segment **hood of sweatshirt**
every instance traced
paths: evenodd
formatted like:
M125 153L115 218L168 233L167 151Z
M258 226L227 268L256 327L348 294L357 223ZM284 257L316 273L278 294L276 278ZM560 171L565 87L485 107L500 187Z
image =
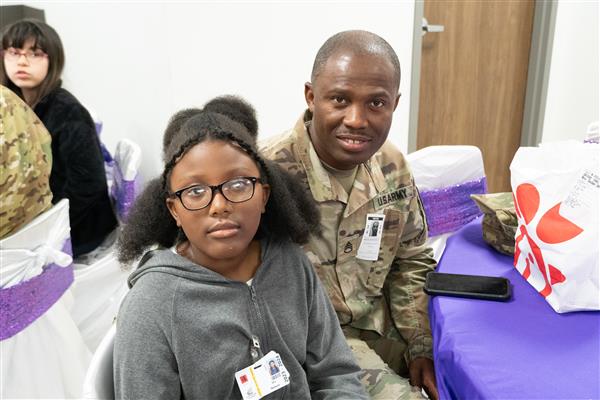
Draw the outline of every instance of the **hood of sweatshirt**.
M140 261L137 267L130 275L128 279L128 284L130 288L144 275L150 273L161 273L173 275L194 281L216 284L225 284L235 282L204 266L197 264L190 260L176 253L170 249L158 249L147 252ZM261 267L268 259L271 247L278 244L274 241L270 241L267 239L260 240L261 248L261 264L256 272L255 277L260 275L262 271Z

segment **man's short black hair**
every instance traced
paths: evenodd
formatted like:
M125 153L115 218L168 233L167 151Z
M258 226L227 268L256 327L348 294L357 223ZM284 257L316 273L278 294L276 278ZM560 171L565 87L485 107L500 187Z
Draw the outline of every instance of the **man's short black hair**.
M330 57L337 54L343 50L348 51L354 54L379 55L388 59L394 68L396 81L399 88L401 73L399 60L396 53L389 43L379 36L371 32L360 30L350 30L337 33L325 41L319 50L315 58L311 75L311 81L314 83L316 79L323 69Z

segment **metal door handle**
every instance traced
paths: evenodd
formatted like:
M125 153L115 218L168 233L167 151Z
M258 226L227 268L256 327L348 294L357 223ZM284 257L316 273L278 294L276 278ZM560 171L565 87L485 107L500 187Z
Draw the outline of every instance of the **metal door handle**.
M425 17L423 17L422 20L422 36L429 32L436 33L443 32L445 28L444 25L430 25Z

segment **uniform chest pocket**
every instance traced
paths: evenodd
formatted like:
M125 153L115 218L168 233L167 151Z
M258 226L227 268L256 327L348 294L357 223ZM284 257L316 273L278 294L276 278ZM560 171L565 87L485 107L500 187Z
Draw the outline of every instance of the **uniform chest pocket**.
M402 233L407 221L409 213L393 209L388 209L384 211L385 219L383 234L381 242L378 260L372 266L368 281L368 285L373 287L380 288L382 287L389 272L397 251L402 237Z
M342 239L338 245L338 266L345 266L344 270L354 269L351 273L354 284L362 286L372 295L378 295L383 286L397 251L402 232L408 217L408 212L404 212L392 209L381 210L385 215L384 227L379 248L378 260L374 261L363 260L356 258L357 252L360 246L363 234L362 232Z
M337 264L338 271L343 273L339 274L342 287L348 287L346 292L359 293L371 296L380 294L380 289L383 285L387 274L384 262L381 258L381 246L378 260L374 261L358 259L356 256L362 240L362 233L345 238L339 242L339 250Z

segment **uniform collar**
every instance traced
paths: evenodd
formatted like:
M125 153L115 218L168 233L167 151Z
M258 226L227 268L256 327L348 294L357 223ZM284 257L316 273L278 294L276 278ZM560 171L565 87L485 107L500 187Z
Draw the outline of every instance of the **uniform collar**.
M368 161L359 165L351 193L349 196L338 181L328 173L321 163L311 141L305 121L308 109L297 122L293 129L293 133L299 160L302 164L306 173L310 189L315 200L319 202L330 201L339 201L347 204L344 214L346 216L351 214L367 202L373 199L381 192L385 191L386 186L385 179L378 160L381 156L379 151Z

